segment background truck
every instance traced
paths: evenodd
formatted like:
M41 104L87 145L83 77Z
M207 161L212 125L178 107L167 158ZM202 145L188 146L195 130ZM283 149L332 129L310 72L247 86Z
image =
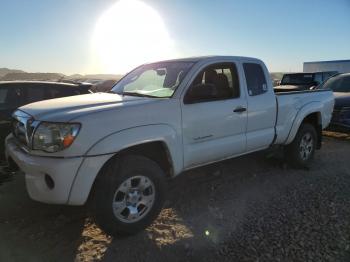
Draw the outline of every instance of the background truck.
M281 92L300 91L312 89L316 88L317 86L321 84L329 78L334 75L338 73L337 71L324 71L324 72L302 73L294 73L284 74L281 81L279 85L275 87L274 88L276 92Z
M321 130L330 123L334 101L332 90L318 90L275 94L264 62L254 58L213 56L172 60L142 65L128 74L117 83L110 93L98 93L38 102L21 107L14 114L13 130L6 140L7 157L24 171L27 189L32 199L48 203L75 205L83 205L89 198L94 208L96 221L109 234L134 233L148 226L160 212L166 191L166 179L176 176L186 170L211 163L279 145L285 147L287 160L296 166L305 166L312 158L316 149L321 147Z

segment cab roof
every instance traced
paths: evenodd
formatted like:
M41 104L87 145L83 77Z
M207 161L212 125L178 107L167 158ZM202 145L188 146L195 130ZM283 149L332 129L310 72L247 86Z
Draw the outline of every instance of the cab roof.
M246 59L260 61L259 59L251 57L237 56L221 56L218 55L214 56L198 56L183 58L172 59L160 61L156 61L153 63L168 62L192 62L196 63L202 61L208 60L208 61L212 60L221 59L225 60L228 59L237 60Z

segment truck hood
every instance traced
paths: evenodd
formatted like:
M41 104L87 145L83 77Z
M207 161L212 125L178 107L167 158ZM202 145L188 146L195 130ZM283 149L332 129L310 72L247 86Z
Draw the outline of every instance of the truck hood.
M110 93L96 93L92 94L80 95L75 96L53 99L33 103L20 107L19 109L32 116L37 120L44 121L67 122L80 116L101 111L113 109L122 106L126 106L143 103L148 103L157 99L155 99L142 97L126 96Z

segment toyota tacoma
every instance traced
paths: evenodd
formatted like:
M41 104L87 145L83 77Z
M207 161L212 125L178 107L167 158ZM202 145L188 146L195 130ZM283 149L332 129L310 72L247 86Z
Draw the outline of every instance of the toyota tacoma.
M321 145L321 131L328 126L332 116L334 101L333 92L326 89L275 93L265 63L254 58L227 56L212 56L171 60L141 65L122 78L109 93L97 93L37 102L20 107L13 115L13 131L6 139L6 154L9 161L14 162L24 171L27 190L32 199L46 203L74 205L84 205L87 201L92 204L97 223L109 234L132 234L147 227L160 213L166 193L166 179L175 177L184 171L211 163L265 149L276 145L284 147L288 161L298 167L307 165Z

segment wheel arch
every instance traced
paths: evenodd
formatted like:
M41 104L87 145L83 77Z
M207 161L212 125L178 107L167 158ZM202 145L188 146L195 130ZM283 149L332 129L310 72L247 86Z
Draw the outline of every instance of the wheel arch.
M317 134L317 149L321 149L322 139L322 116L321 111L322 113L322 105L318 102L312 102L300 109L294 121L287 139L285 144L287 145L291 143L294 139L300 127L303 123L308 123L314 126L315 129Z
M89 193L88 200L93 196L94 189L96 182L106 169L111 163L126 155L141 155L146 157L157 163L159 165L166 175L169 178L174 176L174 172L173 165L169 150L167 146L164 141L157 140L159 141L153 141L137 144L133 146L127 147L121 150L110 157L103 165L100 169L95 178L92 184L91 189Z
M88 150L82 164L77 173L72 186L69 198L69 204L76 205L84 204L93 191L93 187L96 180L105 169L111 161L116 161L120 156L128 154L141 155L145 156L158 163L168 177L174 176L182 171L183 165L182 153L178 139L174 130L166 126L159 125L156 129L154 126L150 127L135 128L116 133L105 138ZM90 172L93 167L95 172Z
M155 140L151 141L144 142L127 147L123 148L118 152L113 155L104 165L108 165L109 162L114 161L121 157L125 155L141 155L146 157L157 163L162 169L165 173L168 178L174 176L174 167L172 158L167 143L162 140Z
M312 125L315 129L317 134L317 140L316 149L320 149L322 144L322 120L321 113L319 112L315 112L310 114L305 117L301 124L307 123Z

